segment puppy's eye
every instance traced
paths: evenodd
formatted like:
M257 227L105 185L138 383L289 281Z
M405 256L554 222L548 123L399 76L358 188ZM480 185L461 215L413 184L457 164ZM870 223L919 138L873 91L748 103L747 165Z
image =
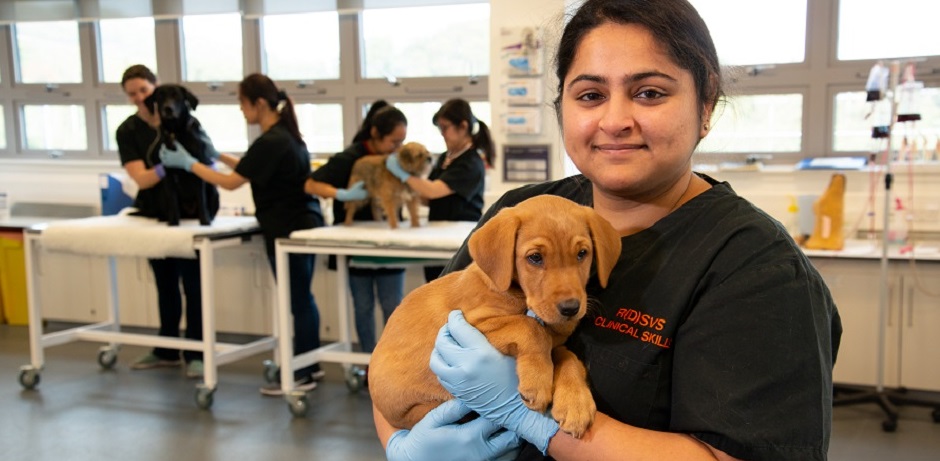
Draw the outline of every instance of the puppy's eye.
M541 254L539 253L534 253L527 256L527 261L532 264L535 265L540 265L543 263L543 259Z
M582 249L578 252L577 257L578 261L582 261L588 254L588 250L584 249Z

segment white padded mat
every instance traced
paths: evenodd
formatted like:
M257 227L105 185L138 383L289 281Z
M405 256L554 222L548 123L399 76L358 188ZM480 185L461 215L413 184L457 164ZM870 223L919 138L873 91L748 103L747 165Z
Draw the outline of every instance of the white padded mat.
M327 244L339 246L373 247L416 248L451 250L457 250L478 223L471 221L435 221L428 223L422 223L421 227L411 228L408 223L404 223L397 229L389 229L387 222L357 222L351 226L339 225L296 231L290 234L291 239L304 240L320 244Z
M128 256L154 258L176 257L181 258L195 258L194 239L201 236L208 236L236 232L250 232L259 228L255 217L237 216L217 216L209 226L201 226L197 220L182 220L179 226L170 226L155 219L136 216L118 215L120 216L104 216L52 222L41 229L41 244L48 250L103 256Z

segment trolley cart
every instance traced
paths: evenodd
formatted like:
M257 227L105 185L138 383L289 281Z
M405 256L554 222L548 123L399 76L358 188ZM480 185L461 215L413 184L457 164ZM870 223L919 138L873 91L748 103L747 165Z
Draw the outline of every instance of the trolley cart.
M202 409L211 408L217 384L217 367L276 347L276 337L266 337L244 344L229 344L216 342L215 327L214 257L217 250L260 241L260 229L254 217L236 217L218 216L210 226L200 226L196 220L185 220L173 227L149 218L129 216L108 216L54 222L32 226L24 231L24 245L26 261L30 350L31 363L20 368L19 382L25 389L32 389L38 386L43 368L45 348L80 340L107 343L100 349L97 357L99 365L106 369L112 368L116 363L119 346L124 344L203 351L204 381L196 386L195 403ZM198 251L200 261L203 333L203 341L121 332L117 288L116 256L129 256L155 258L170 257L195 258ZM108 290L108 317L106 321L48 334L42 332L42 303L37 286L39 249L108 257L109 265Z
M277 277L277 307L275 311L275 335L278 339L276 356L277 363L267 363L265 377L272 382L277 378L277 370L280 365L280 383L290 411L294 416L305 416L309 408L306 392L293 390L293 371L316 363L330 362L343 364L347 385L354 392L363 386L364 373L356 365L368 365L371 353L353 352L350 293L348 287L348 257L353 256L367 256L409 258L430 261L449 260L460 247L477 223L473 222L439 222L435 221L414 229L405 225L393 230L384 222L355 223L351 226L339 225L292 232L289 238L276 240L275 260L278 274L284 274ZM291 307L288 270L288 255L293 253L332 255L337 256L337 289L341 291L337 301L340 340L294 357L291 334L278 334L291 331Z

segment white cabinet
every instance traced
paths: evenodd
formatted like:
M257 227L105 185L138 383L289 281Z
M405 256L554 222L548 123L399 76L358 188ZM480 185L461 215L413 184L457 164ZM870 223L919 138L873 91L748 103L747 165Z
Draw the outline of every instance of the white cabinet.
M885 323L884 386L940 391L940 336L936 332L940 325L940 287L940 283L940 263L920 261L912 268L908 261L890 261L888 275L888 303ZM815 257L811 259L827 283L841 315L844 331L833 377L835 382L849 384L876 385L878 376L878 344L880 319L881 277L881 261L874 259L827 258Z
M903 279L902 303L898 318L899 325L898 356L898 380L903 386L914 389L923 389L940 390L940 330L940 264L919 263L914 266L905 264L905 275Z
M274 303L274 284L260 235L247 244L214 250L214 264L216 319L216 331L264 335L271 335ZM47 251L41 249L35 275L44 319L83 323L101 322L108 319L109 258ZM152 271L146 258L115 257L120 324L130 326L159 327L159 320L156 291Z

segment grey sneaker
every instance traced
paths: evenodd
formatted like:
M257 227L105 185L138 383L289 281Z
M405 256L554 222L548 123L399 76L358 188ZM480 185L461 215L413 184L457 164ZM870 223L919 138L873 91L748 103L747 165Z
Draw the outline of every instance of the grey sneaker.
M194 360L189 362L186 368L186 378L202 378L204 374L204 365L202 360Z
M308 392L314 390L317 386L317 381L311 376L293 382L293 390L296 391ZM283 396L284 392L281 388L280 383L271 383L260 388L260 394L267 396Z
M139 357L131 364L130 368L134 370L140 370L165 367L177 367L181 365L181 361L179 359L175 360L169 360L158 357L152 353L149 353Z

